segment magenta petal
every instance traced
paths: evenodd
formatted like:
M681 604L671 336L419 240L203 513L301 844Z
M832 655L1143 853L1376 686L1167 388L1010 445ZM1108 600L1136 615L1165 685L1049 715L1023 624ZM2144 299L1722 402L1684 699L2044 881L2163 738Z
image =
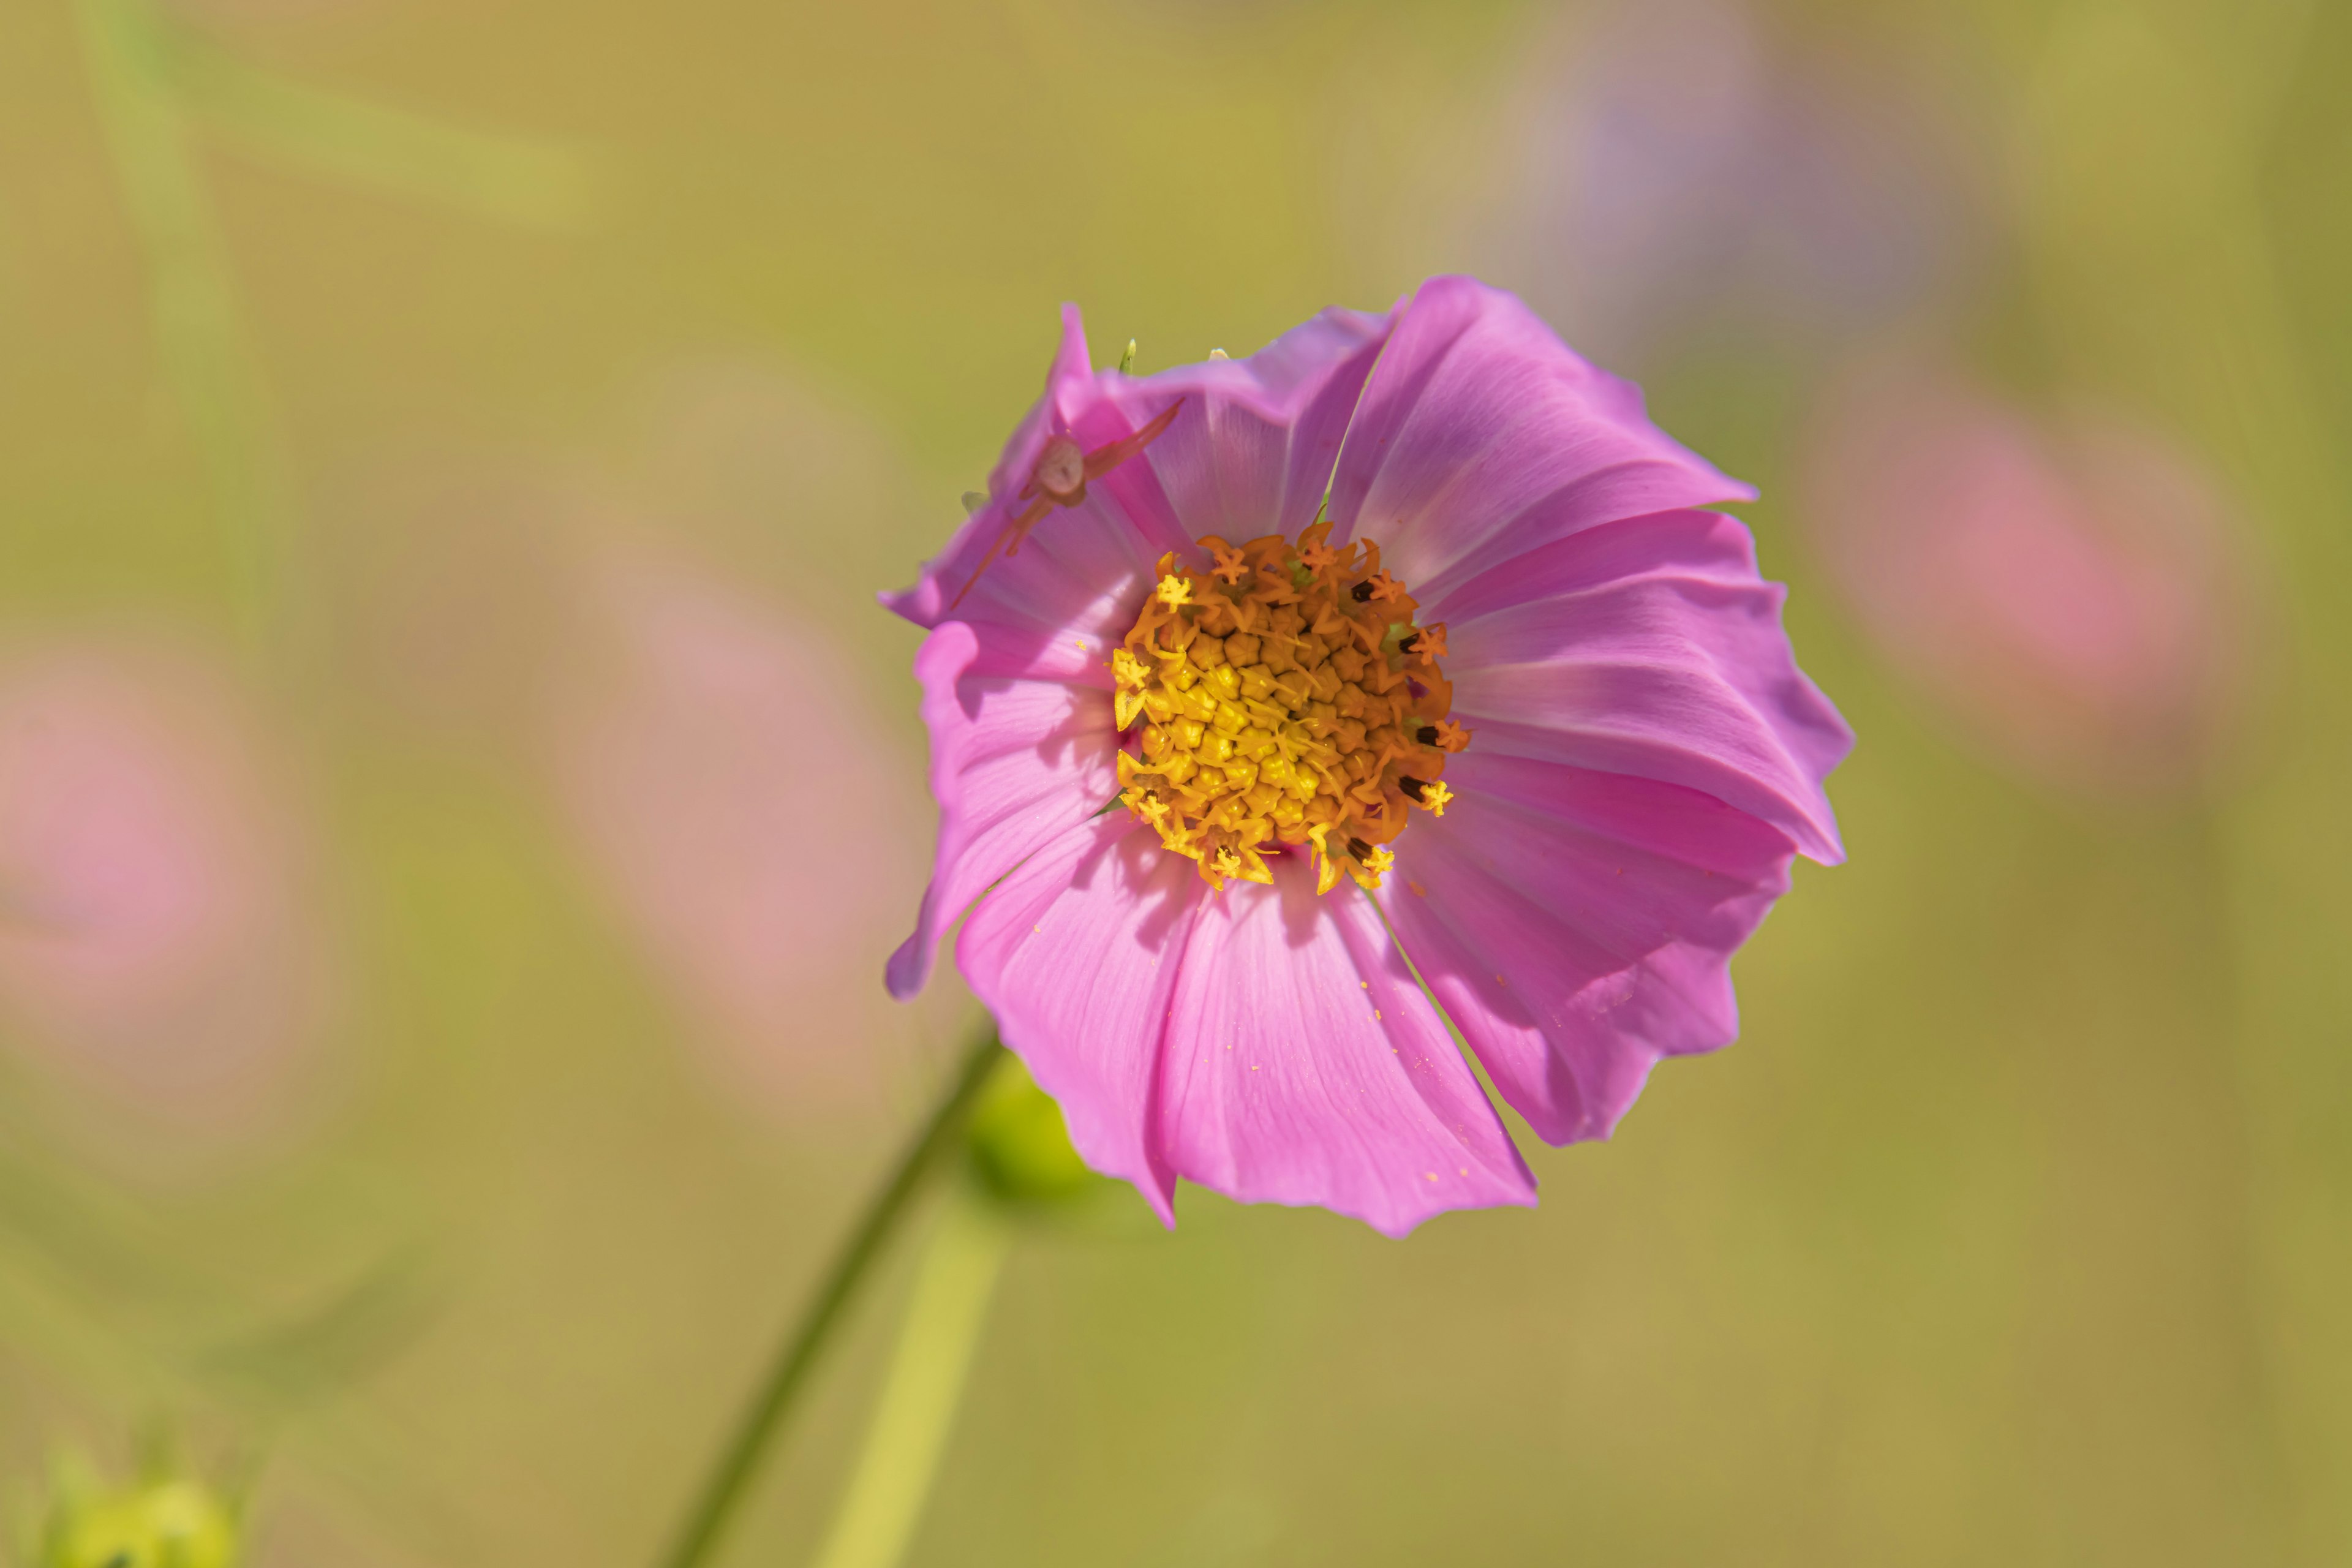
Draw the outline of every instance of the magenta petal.
M1206 361L1140 379L1091 369L1076 307L1065 306L1065 336L1044 395L1016 429L991 479L990 497L908 591L881 596L886 606L920 626L933 626L948 616L1048 631L1101 596L1128 593L1163 552L1187 550L1205 532L1244 539L1278 528L1291 534L1313 521L1363 383L1386 341L1387 319L1333 308L1243 361ZM1181 402L1177 417L1148 447L1089 484L1087 501L1073 509L1050 508L1013 552L980 564L1027 503L1022 496L1048 437L1066 430L1090 451L1112 445Z
M1056 835L1084 823L1117 793L1115 720L1109 695L1064 679L1024 679L1020 672L1038 664L1034 651L1004 629L949 621L929 634L917 658L916 674L923 689L922 713L932 740L931 786L941 810L934 875L923 899L916 931L888 961L886 978L892 994L904 998L918 993L929 976L939 938L977 896ZM1085 656L1074 646L1066 657L1074 663Z
M1414 982L1368 900L1349 889L1318 900L1304 860L1280 857L1273 888L1236 881L1202 905L1182 956L1162 1052L1156 1131L1166 1159L1181 1175L1243 1201L1318 1205L1359 1217L1392 1237L1446 1209L1534 1202L1534 1182L1440 1019Z
M1123 811L1064 833L1004 879L971 913L957 943L957 966L997 1021L1003 1040L1061 1107L1074 1146L1094 1169L1134 1182L1164 1221L1172 1224L1173 1172L1148 1137L1149 1110L1171 994L1196 908L1210 893L1192 862L1160 849L1150 832Z
M912 587L880 596L886 607L928 628L952 620L996 626L1037 646L1051 641L1066 628L1108 629L1115 638L1125 634L1161 554L1192 542L1165 527L1138 521L1153 514L1132 511L1111 492L1097 485L1078 507L1053 509L1009 554L1000 552L981 569L991 545L1020 503L992 501L978 510Z
M1349 432L1331 492L1335 538L1360 534L1381 543L1385 563L1428 607L1456 580L1547 541L1600 522L1661 510L1753 498L1753 489L1727 479L1650 424L1638 389L1581 360L1514 296L1465 277L1428 280L1400 315Z
M1214 533L1238 542L1276 531L1292 537L1314 521L1363 384L1387 340L1388 318L1331 308L1244 360L1213 361L1187 365L1139 380L1104 376L1106 402L1119 413L1105 430L1137 428L1178 398L1188 405L1139 462L1115 471L1102 482L1123 497L1149 473L1181 533L1191 540ZM1078 433L1089 447L1099 444L1083 424ZM1140 494L1130 502L1139 510L1153 500Z
M1747 529L1723 514L1685 510L1599 526L1527 552L1466 583L1446 600L1455 717L1474 729L1475 753L1527 756L1698 788L1778 827L1809 857L1831 864L1843 858L1822 781L1852 746L1851 731L1795 664L1779 618L1783 589L1759 578Z
M1711 1049L1734 1038L1738 1022L1727 971L1729 958L1787 887L1792 847L1779 831L1707 795L1670 784L1473 751L1450 763L1446 775L1460 790L1443 819L1420 819L1399 842L1397 866L1379 894L1400 941L1507 1100L1551 1143L1608 1135L1660 1057Z
M1129 434L1135 425L1112 426L1118 414L1104 405L1076 306L1063 306L1063 336L1043 395L1017 426L991 476L989 496L908 590L880 595L884 606L921 626L932 627L948 616L1047 632L1102 595L1115 594L1169 550L1188 547L1191 538L1173 531L1164 507L1130 511L1116 496L1096 486L1086 502L1070 510L1054 506L1009 555L999 550L983 573L980 567L1029 500L1023 496L1048 437L1086 426L1080 438L1097 444Z

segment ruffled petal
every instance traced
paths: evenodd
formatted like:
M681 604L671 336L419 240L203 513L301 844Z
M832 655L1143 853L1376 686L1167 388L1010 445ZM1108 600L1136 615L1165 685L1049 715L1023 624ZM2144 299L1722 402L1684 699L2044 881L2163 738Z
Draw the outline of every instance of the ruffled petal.
M1853 735L1834 709L1796 666L1779 617L1784 589L1759 577L1747 528L1723 514L1685 510L1599 526L1520 555L1465 584L1446 603L1455 716L1474 730L1479 752L1532 757L1700 788L1779 828L1811 858L1832 864L1843 857L1822 782L1851 748Z
M1176 398L1189 405L1137 462L1114 470L1103 483L1125 497L1148 472L1154 488L1130 497L1136 509L1164 503L1188 540L1214 533L1237 542L1276 531L1292 537L1313 521L1323 501L1343 439L1366 379L1387 341L1389 318L1330 308L1244 360L1207 361L1139 379L1102 377L1105 402L1119 413L1105 429L1137 428ZM1097 444L1092 433L1080 429L1087 445Z
M1364 380L1385 343L1389 318L1330 309L1243 361L1210 361L1140 378L1091 370L1076 307L1065 306L1065 335L1044 396L1021 422L991 479L990 496L909 589L881 596L886 607L927 628L947 618L992 623L1046 638L1108 594L1132 601L1151 564L1168 551L1188 552L1203 533L1244 539L1276 529L1294 534L1316 515ZM1124 439L1180 403L1174 420L1142 450L1093 481L1078 507L1050 509L1011 553L989 553L1027 502L1022 496L1048 437L1066 431L1091 452Z
M1349 889L1318 899L1304 860L1280 857L1272 887L1235 881L1200 907L1168 1006L1154 1128L1166 1162L1181 1175L1242 1201L1323 1205L1400 1237L1433 1214L1462 1207L1532 1204L1536 1185L1476 1081L1366 900Z
M1005 645L1044 649L1071 632L1107 635L1115 642L1125 634L1155 576L1154 564L1166 551L1190 546L1169 531L1144 526L1117 498L1097 486L1077 507L1052 510L1009 555L1001 552L980 570L994 531L964 534L905 593L882 596L885 605L917 624L931 627L951 619L1001 628ZM971 525L986 524L992 517L1000 529L1005 510L993 501L973 515Z
M930 634L917 656L916 675L923 689L922 713L932 740L931 788L941 810L934 874L923 899L915 931L889 959L885 978L892 994L904 998L918 993L928 978L940 936L983 890L1057 835L1087 821L1117 793L1115 716L1105 677L1100 690L1086 683L1102 673L1076 667L1102 658L1100 649L1081 650L1079 636L1056 639L1067 651L1039 650L1005 627L946 622Z
M1078 507L1052 509L1010 554L991 552L1029 501L1023 496L1048 438L1065 431L1098 445L1128 434L1137 426L1111 426L1121 415L1105 405L1076 305L1063 306L1063 335L1042 396L1019 423L991 475L988 500L971 514L909 589L879 596L884 606L927 629L948 618L989 623L1046 637L1104 595L1135 584L1165 551L1188 547L1192 541L1175 531L1165 507L1129 510L1118 496L1096 485Z
M1727 965L1787 885L1792 846L1774 828L1698 791L1643 779L1485 753L1475 748L1449 763L1446 777L1460 789L1443 819L1419 819L1397 844L1397 865L1379 893L1399 941L1508 1102L1550 1143L1606 1136L1635 1098L1660 1057L1713 1049L1735 1037L1738 1019Z
M1149 1135L1151 1097L1173 987L1197 908L1211 895L1192 862L1160 849L1152 834L1122 811L1059 836L1011 874L972 910L957 942L957 967L996 1020L1003 1038L1061 1108L1074 1145L1093 1169L1133 1182L1165 1222L1171 1224L1174 1171Z
M1753 489L1727 478L1649 423L1638 387L1596 369L1576 354L1515 297L1465 277L1431 279L1402 310L1346 438L1330 495L1336 539L1360 533L1381 543L1385 563L1430 608L1457 582L1502 558L1596 523L1650 512L1753 498Z

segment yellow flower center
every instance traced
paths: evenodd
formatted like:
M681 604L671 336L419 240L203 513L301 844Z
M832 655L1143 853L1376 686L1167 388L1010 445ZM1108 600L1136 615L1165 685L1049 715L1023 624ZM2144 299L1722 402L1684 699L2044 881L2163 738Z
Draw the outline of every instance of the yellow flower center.
M1391 848L1415 807L1441 816L1453 793L1440 781L1447 754L1466 747L1471 732L1450 720L1451 689L1437 661L1444 652L1444 626L1418 627L1407 589L1381 567L1378 545L1360 540L1334 549L1321 522L1293 542L1272 534L1236 547L1213 535L1199 541L1213 564L1200 572L1163 556L1155 585L1113 661L1118 723L1128 742L1118 760L1122 803L1220 889L1227 877L1270 883L1265 857L1287 845L1315 857L1318 892L1328 892L1343 872L1372 889L1394 861Z

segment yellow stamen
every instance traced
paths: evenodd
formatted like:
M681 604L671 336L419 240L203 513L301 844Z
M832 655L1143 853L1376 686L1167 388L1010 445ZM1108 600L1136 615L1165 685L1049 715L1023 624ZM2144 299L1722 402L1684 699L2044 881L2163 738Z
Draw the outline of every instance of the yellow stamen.
M1118 769L1124 804L1220 889L1229 878L1271 883L1266 858L1288 846L1314 858L1318 892L1328 892L1344 874L1372 889L1395 864L1389 845L1406 828L1411 803L1439 815L1452 795L1436 777L1470 736L1446 717L1452 692L1435 661L1444 651L1443 628L1413 626L1414 603L1402 584L1380 568L1377 545L1360 541L1332 548L1328 523L1317 523L1294 542L1271 534L1235 547L1214 536L1202 541L1213 563L1204 573L1163 556L1153 591L1112 660L1118 721L1126 737Z

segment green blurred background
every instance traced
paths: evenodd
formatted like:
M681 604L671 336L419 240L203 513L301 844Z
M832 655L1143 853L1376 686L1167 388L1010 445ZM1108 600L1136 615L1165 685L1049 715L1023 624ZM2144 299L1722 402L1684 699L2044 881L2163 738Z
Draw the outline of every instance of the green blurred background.
M647 1562L782 1324L969 1026L952 981L911 1008L882 999L880 962L910 922L932 839L905 628L871 604L942 542L1044 374L1061 300L1083 304L1101 362L1135 336L1143 370L1256 344L1328 302L1381 309L1432 271L1470 269L1523 293L1596 359L1643 380L1665 426L1765 492L1749 517L1803 660L1862 736L1832 787L1853 858L1798 886L1738 963L1745 1037L1719 1058L1665 1067L1612 1144L1530 1152L1541 1209L1447 1216L1401 1245L1323 1213L1242 1208L1187 1189L1172 1237L1129 1203L1019 1238L911 1562L925 1563L2332 1563L2352 1560L2352 8L2307 0L1521 4L617 4L591 0L8 0L0 8L0 1465L26 1499L60 1446L120 1462L139 1426L168 1422L213 1464L259 1462L256 1561L279 1566ZM776 1461L733 1560L803 1561L849 1465L909 1267L902 1248Z

